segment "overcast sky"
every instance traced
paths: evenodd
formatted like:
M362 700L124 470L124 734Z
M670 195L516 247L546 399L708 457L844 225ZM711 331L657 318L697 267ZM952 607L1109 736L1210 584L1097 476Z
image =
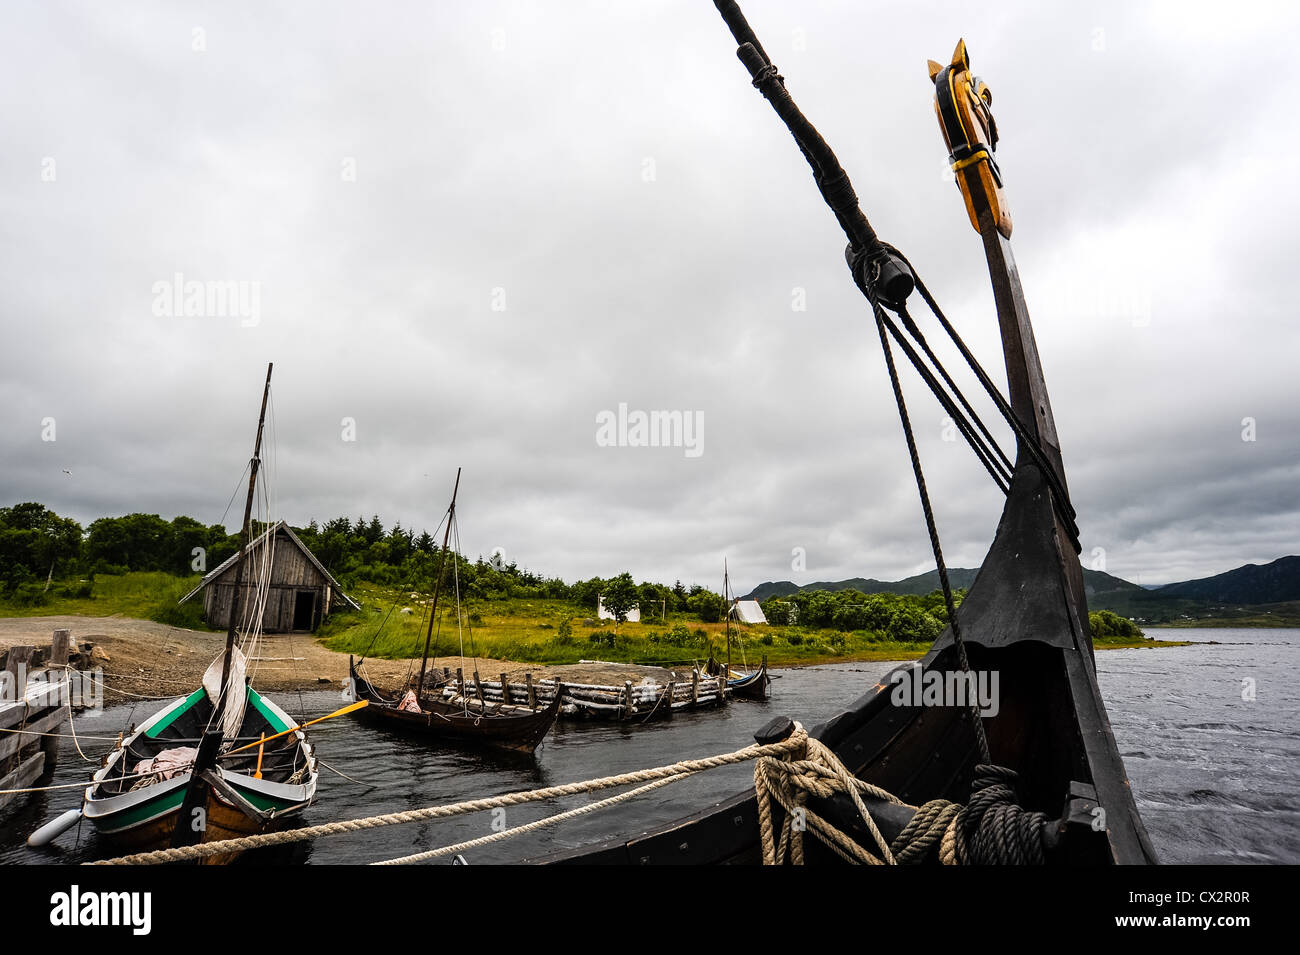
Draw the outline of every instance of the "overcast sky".
M5 3L0 32L0 506L33 499L80 521L137 511L220 521L249 456L266 362L274 361L271 474L280 516L296 524L358 514L433 530L460 465L462 548L472 557L499 548L522 565L570 580L628 570L637 578L719 586L724 555L740 593L767 579L899 578L933 566L876 331L843 263L844 239L793 142L734 56L735 44L710 2L311 3ZM1289 71L1300 14L1297 4L746 3L742 6L799 104L839 154L877 231L906 252L996 379L1005 383L983 251L946 169L925 60L947 60L959 36L992 91L1018 261L1054 406L1087 565L1145 584L1198 577L1300 551L1300 405L1297 401L1297 133ZM1002 498L965 446L943 441L942 410L911 379L907 390L949 564L978 566L995 530ZM597 417L626 409L678 411L701 428L694 447L602 447ZM245 307L167 314L178 272L184 282L245 282Z

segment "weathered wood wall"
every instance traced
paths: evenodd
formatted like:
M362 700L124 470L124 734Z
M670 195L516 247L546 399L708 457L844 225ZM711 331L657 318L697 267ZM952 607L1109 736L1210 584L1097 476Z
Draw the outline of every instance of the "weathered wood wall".
M262 629L268 633L293 631L297 593L308 590L314 594L315 607L309 629L314 629L328 612L332 602L330 582L298 547L284 535L277 534L270 577L271 581L262 618ZM228 626L235 590L237 563L207 584L204 597L205 617L210 626L221 628ZM250 580L258 571L259 549L251 552L246 566L244 588L240 598L240 617L245 618L256 592Z

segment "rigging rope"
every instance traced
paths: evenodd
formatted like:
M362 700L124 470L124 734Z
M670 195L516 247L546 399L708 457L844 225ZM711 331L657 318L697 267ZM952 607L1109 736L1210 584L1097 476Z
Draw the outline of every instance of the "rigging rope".
M962 671L969 674L970 668L937 528L916 443L888 337L886 333L886 320L875 287L877 275L869 275L855 267L854 274L863 276L862 287L871 305L903 429L941 585L950 626ZM972 723L983 764L992 762L979 708L974 700L968 705Z
M1048 461L1037 441L980 364L955 328L943 312L915 269L902 253L890 246L891 251L909 268L914 280L916 289L964 358L971 370L1016 436L1020 447L1028 452L1040 469L1052 488L1054 505L1066 526L1076 550L1079 550L1079 532L1076 521L1077 515L1060 475L1054 465Z

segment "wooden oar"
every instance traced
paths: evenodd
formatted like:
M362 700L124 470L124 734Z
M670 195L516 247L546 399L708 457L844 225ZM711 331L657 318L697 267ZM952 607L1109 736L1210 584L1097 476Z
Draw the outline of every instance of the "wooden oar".
M369 704L369 700L363 700L351 704L332 713L309 721L300 725L296 725L278 733L229 751L222 755L222 759L252 748L262 746L267 742L310 726L363 708Z

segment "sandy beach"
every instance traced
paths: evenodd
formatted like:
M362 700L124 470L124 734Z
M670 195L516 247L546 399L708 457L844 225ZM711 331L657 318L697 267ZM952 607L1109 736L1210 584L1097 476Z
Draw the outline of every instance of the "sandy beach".
M74 645L93 644L97 648L94 664L104 670L106 687L127 694L162 697L186 693L198 686L204 671L224 647L224 634L176 628L150 621L125 617L53 616L0 618L0 649L15 645L49 646L55 629L70 629ZM310 633L264 635L251 670L255 687L276 691L332 685L341 688L347 673L349 655L324 648ZM674 679L671 671L662 668L609 663L550 666L481 658L449 656L431 660L431 666L464 667L467 677L476 666L483 680L494 680L504 671L510 680L523 681L525 673L532 672L535 679L551 678L584 683L619 683L652 677L664 682ZM420 661L369 659L365 664L367 673L380 688L396 688ZM679 669L677 679L690 672Z

